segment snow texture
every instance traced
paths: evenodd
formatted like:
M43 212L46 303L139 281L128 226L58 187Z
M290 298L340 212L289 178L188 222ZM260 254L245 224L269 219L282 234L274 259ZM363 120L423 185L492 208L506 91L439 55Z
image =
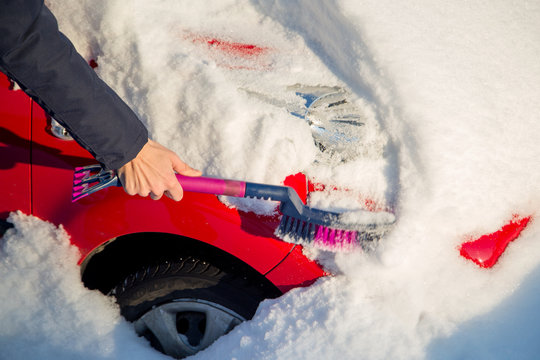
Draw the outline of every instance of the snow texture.
M321 182L351 189L393 210L398 220L394 228L372 253L329 254L309 247L305 253L318 259L336 275L321 280L309 288L293 290L280 298L262 303L254 319L242 324L193 359L509 359L534 359L539 353L540 316L535 305L540 302L540 229L535 217L540 205L540 147L538 142L540 105L540 3L536 1L448 1L258 0L210 0L200 4L190 1L48 0L61 26L85 57L98 59L98 72L140 115L155 139L172 148L189 163L210 175L278 183L288 174L304 171ZM0 359L164 359L136 336L109 299L80 285L76 254L63 230L19 213L11 217L16 226L1 241L0 272ZM367 122L360 157L343 164L320 156L306 121L289 114L286 107L299 100L289 88L298 84L346 88ZM492 269L482 269L460 257L457 247L470 236L494 232L514 215L533 215L533 220ZM223 47L210 39L258 45L260 52L248 56L223 52Z

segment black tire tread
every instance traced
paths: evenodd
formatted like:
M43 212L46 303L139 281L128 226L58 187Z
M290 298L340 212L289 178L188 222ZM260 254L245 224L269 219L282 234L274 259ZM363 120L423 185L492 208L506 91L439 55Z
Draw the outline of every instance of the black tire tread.
M222 270L207 262L196 259L192 257L178 258L174 261L166 261L162 263L150 265L146 266L132 274L128 275L122 282L113 289L112 294L119 296L127 290L150 278L163 277L169 276L181 273L186 274L191 274L206 275L210 277L217 278L222 273Z
M262 283L241 273L234 268L223 269L211 263L192 256L187 256L161 262L157 264L148 265L129 275L110 292L117 298L122 313L128 320L132 321L142 314L143 310L170 301L177 296L184 297L195 297L199 294L208 300L225 301L222 305L227 306L242 303L246 306L241 306L244 318L251 318L260 302L264 299L274 297ZM191 283L199 281L201 288L174 289L166 290L152 298L141 298L136 293L151 286L154 292L157 284L176 283L186 278ZM216 291L216 298L211 292Z

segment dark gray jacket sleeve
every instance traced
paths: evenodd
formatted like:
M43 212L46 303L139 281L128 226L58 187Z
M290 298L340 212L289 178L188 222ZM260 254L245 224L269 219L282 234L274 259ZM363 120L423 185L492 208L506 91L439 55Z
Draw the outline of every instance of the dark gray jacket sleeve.
M89 151L107 169L117 169L134 158L149 139L147 130L131 109L121 100L117 94L100 79L82 57L78 54L70 41L59 31L56 20L51 12L44 5L42 0L0 0L0 70L13 79L52 116L64 126L79 144Z

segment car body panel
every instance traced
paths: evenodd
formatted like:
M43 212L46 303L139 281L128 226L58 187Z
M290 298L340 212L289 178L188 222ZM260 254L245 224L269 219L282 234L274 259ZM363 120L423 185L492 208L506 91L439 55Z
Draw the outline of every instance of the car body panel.
M311 285L318 279L329 275L329 273L323 271L318 264L306 258L302 251L302 246L295 246L287 257L282 262L266 275L267 279L270 281L283 292L286 292L297 287L303 287Z
M10 211L20 210L26 213L31 213L30 173L31 169L30 162L30 153L31 101L21 90L13 90L13 84L4 76L0 74L0 181L0 219L6 219Z

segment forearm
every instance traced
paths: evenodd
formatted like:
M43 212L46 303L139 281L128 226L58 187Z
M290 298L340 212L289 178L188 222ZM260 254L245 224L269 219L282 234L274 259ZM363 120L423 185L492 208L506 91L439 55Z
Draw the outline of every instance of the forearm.
M0 24L0 67L11 77L52 116L66 127L78 143L89 151L100 162L109 169L116 169L133 159L146 143L148 138L147 130L130 108L101 80L76 51L70 41L60 33L54 17L41 1L22 0L10 1L0 0L1 11Z

